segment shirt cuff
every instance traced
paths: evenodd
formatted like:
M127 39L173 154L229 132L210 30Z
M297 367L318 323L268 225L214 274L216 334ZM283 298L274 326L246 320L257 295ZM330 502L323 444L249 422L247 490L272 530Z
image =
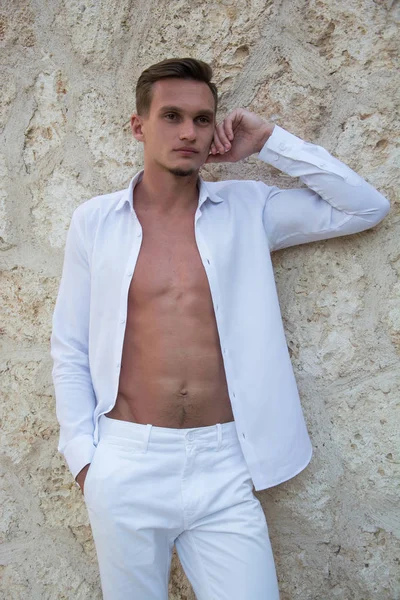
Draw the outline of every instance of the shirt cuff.
M269 137L257 157L265 162L272 163L279 160L280 155L287 155L287 151L296 151L296 149L300 149L304 143L302 139L289 132L278 125L276 123L272 133Z
M85 466L91 462L96 449L96 447L93 442L93 435L82 435L71 440L67 445L62 452L74 479L76 484L78 485L75 479L78 474L83 468Z
M321 146L305 141L275 124L272 134L268 139L259 153L258 158L271 165L290 175L299 177L313 173L324 173L333 174L338 176L352 186L359 186L363 184L364 180L356 173ZM307 169L307 165L311 165L313 170L310 173Z

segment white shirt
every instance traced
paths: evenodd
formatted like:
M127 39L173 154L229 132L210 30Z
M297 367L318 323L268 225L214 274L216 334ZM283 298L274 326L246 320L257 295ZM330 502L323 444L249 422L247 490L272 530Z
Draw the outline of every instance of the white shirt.
M360 232L375 225L383 219L390 207L388 200L361 177L321 147L304 141L275 124L273 132L258 155L260 159L301 180L308 188L283 189L255 180L231 180L207 183L199 176L200 191L195 219L195 238L209 283L234 418L243 453L256 490L268 488L289 479L304 469L311 459L312 447L304 419L283 327L270 255L271 251L298 244ZM51 340L52 372L56 398L56 412L60 427L58 450L63 454L74 478L85 465L91 462L98 440L98 418L113 408L117 395L126 322L128 293L142 241L142 228L134 209L133 190L143 171L135 175L127 189L89 199L74 210L67 235L62 275L54 312Z

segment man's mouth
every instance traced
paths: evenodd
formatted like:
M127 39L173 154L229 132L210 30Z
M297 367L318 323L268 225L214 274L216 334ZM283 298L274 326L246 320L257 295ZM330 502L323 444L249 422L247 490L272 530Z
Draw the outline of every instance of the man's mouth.
M198 153L198 151L192 148L187 147L183 147L183 148L176 149L175 151L180 152L186 154L193 154Z

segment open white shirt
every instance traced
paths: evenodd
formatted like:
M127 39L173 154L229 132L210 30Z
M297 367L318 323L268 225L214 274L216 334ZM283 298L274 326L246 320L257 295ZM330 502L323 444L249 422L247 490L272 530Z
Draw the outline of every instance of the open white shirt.
M305 423L284 332L270 255L271 251L298 244L360 232L377 224L389 212L390 204L386 198L356 173L321 147L304 141L275 124L273 132L258 155L259 159L302 181L308 188L283 189L255 180L231 180L206 183L200 176L198 206L195 216L195 238L208 280L219 334L230 399L240 443L256 490L268 488L289 479L304 469L311 459L312 447ZM51 340L52 372L56 398L56 412L60 427L58 450L63 454L74 478L86 464L90 463L98 442L98 418L114 406L118 390L122 351L126 324L128 291L142 242L142 228L134 209L134 186L142 175L143 170L135 175L127 189L95 197L82 203L73 213L67 235L62 275L54 312Z

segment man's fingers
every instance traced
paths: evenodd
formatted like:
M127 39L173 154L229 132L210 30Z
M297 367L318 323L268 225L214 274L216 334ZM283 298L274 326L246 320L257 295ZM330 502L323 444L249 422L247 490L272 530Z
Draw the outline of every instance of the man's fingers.
M217 126L214 131L214 144L218 152L223 153L225 152L225 149L223 144L220 139L219 135L219 131L218 126Z
M233 121L232 117L229 116L224 120L225 128L226 133L229 140L232 141L233 141L234 137L233 128Z
M218 130L215 127L214 132L214 137L213 142L215 147L217 151L217 153L224 154L225 150L224 146L220 139Z
M227 162L227 160L225 156L225 153L216 154L215 155L211 154L209 154L205 162L206 163L212 163L223 162Z
M213 141L210 146L210 150L211 154L216 154L217 152L217 150Z
M226 118L221 124L217 125L217 130L219 138L224 147L222 151L227 151L231 149L231 144L228 138L226 128Z
M206 162L218 162L227 161L223 157L232 150L232 143L234 139L234 126L238 126L242 118L241 109L235 109L220 123L215 126L213 141L210 146L210 154Z

